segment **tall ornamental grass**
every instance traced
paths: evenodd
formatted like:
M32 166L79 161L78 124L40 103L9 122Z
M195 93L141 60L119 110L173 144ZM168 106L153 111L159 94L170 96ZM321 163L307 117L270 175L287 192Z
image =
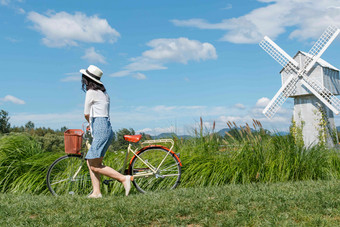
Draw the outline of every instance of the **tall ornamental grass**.
M230 184L244 184L254 182L278 182L312 180L340 179L340 155L338 150L329 149L324 146L317 146L306 148L300 144L296 144L294 138L289 135L271 135L263 129L259 122L254 121L254 130L247 125L239 128L235 123L227 122L230 130L224 138L214 133L214 129L207 132L203 128L203 123L201 119L201 126L196 132L196 136L189 139L181 139L175 138L175 152L179 153L183 165L181 182L180 187L215 186ZM0 137L0 192L28 193L41 194L49 194L45 180L46 174L49 166L54 160L66 154L61 151L47 151L37 139L27 134L11 134ZM124 152L113 152L110 147L104 160L104 164L112 167L117 170L122 166L122 162L125 156ZM102 193L107 194L123 194L124 190L119 182L114 181L108 186L102 184Z
M36 139L36 138L24 133L12 134L0 137L0 192L23 193L46 194L50 193L48 190L46 183L46 176L49 166L58 158L66 154L64 152L47 150L43 150L43 144ZM116 153L112 152L108 152L105 160L105 164L119 170L119 168L123 159L123 155L120 151ZM123 188L120 183L114 181L108 186L102 184L102 191L105 193L123 193ZM103 177L103 180L108 178Z
M289 181L339 179L340 175L340 154L338 150L333 149L329 149L324 146L316 146L307 148L300 144L295 144L293 136L287 135L277 135L271 136L262 127L258 121L254 121L254 131L247 125L244 127L237 127L235 123L228 122L228 125L234 134L228 133L224 139L212 133L202 133L202 125L197 137L191 140L179 140L176 146L180 153L183 164L182 187L205 186L231 184L241 184L253 182L280 182Z
M40 144L30 136L26 134L11 134L0 138L0 192L7 192L24 193L22 192L40 193L46 190L45 178L48 165L61 154L43 151Z

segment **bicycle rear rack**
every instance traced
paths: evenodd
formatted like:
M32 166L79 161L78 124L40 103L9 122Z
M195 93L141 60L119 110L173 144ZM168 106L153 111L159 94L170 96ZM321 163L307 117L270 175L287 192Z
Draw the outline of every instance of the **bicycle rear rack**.
M170 151L171 150L172 150L174 146L174 140L170 139L160 139L156 140L147 140L141 143L142 145L147 144L152 144L167 143L171 143Z

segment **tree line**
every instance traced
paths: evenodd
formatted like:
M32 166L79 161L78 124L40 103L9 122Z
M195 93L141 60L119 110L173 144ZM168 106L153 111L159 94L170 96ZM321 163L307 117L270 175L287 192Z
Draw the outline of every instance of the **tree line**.
M65 126L59 129L55 130L50 128L40 127L36 127L33 121L29 121L23 126L15 126L11 127L9 113L2 109L0 112L0 135L12 133L26 133L33 137L40 142L45 150L54 151L60 151L64 150L64 133L68 128ZM135 130L131 128L129 129L124 128L114 131L114 135L113 140L110 148L116 151L119 150L125 150L130 142L125 141L123 137L125 135L135 135ZM143 133L143 139L151 139L151 136Z

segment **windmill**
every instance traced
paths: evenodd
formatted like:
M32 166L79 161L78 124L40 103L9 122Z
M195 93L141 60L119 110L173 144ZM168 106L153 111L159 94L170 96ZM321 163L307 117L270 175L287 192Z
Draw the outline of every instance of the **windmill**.
M282 80L282 86L262 112L267 118L271 119L280 108L289 96L294 98L294 119L299 127L302 127L302 134L305 145L307 146L320 142L320 121L326 120L326 124L330 130L324 132L327 144L331 146L333 142L330 138L330 132L335 128L333 113L339 114L340 110L340 101L335 95L339 94L340 89L339 70L322 60L320 57L338 35L340 31L336 26L329 26L314 45L308 53L299 52L293 59L267 36L258 44L283 67L281 72ZM330 75L321 70L323 72L318 74L316 69L321 65L324 68L330 68L337 72Z

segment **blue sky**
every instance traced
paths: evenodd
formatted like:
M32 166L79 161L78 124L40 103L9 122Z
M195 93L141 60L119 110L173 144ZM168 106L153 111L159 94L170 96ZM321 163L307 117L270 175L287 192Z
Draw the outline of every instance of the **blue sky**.
M268 120L261 111L281 86L280 65L261 49L258 44L264 35L268 35L283 49L293 57L298 50L308 51L326 28L331 24L340 27L340 0L315 1L311 0L251 0L247 1L197 0L180 1L176 0L139 0L123 1L119 0L85 1L56 0L52 1L31 0L0 0L0 57L1 75L0 108L9 112L11 125L22 126L30 120L38 127L49 127L57 129L63 126L70 128L79 128L84 121L83 114L84 94L81 90L79 70L94 64L101 68L104 72L102 79L111 98L111 120L114 130L125 127L155 135L164 132L175 132L181 134L190 134L202 117L208 129L215 120L217 129L225 128L227 120L234 121L239 125L251 124L253 119L260 120L267 129L288 130L292 116L293 98L288 100L272 120ZM340 66L339 36L321 57L339 69ZM340 119L336 117L336 124L339 125Z

